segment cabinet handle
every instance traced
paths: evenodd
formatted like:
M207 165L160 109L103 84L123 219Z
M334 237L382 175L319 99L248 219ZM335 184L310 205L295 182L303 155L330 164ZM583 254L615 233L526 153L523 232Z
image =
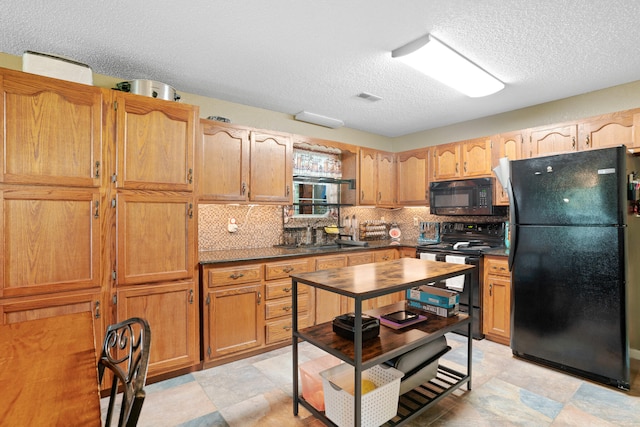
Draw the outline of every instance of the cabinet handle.
M283 291L289 293L287 292L291 292L292 289L290 288L283 288Z
M572 137L572 147L574 150L576 146L576 142L575 137L576 136Z
M288 266L283 269L283 272L288 273L294 270L294 268L289 266Z
M261 293L259 290L257 293L257 304L260 305L261 303Z
M100 303L101 302L97 301L95 303L95 313L94 315L96 319L99 319L101 315L100 314Z
M246 189L247 187L246 182L242 182L241 193L244 195L246 193Z
M229 276L229 277L235 280L236 279L243 277L245 275L242 273L234 273Z
M194 218L193 217L193 204L191 203L189 203L187 209L187 214L190 219Z
M290 312L288 311L292 310L292 306L287 306L283 307L283 310L287 312Z
M194 292L191 288L189 291L189 304L193 304L194 302Z
M492 296L492 289L493 285L491 282L489 285L489 295Z
M365 191L361 190L361 201L364 200L364 192Z
M586 146L589 147L590 143L590 138L588 134L586 137Z
M457 174L459 171L459 164L460 163L456 162L456 166L455 171Z
M467 171L467 163L465 160L464 165L463 167L464 169L465 174Z
M187 178L188 183L191 184L192 184L193 180L193 169L191 168L189 168Z
M101 162L97 161L95 163L95 178L100 178L100 163Z
M378 195L378 200L377 198L378 202L381 200L381 192L379 192Z
M286 187L286 196L289 196L290 194L290 187L288 184Z
M95 207L94 218L97 219L99 218L99 201L96 201L95 203Z
M293 328L290 326L283 326L283 328L285 331L289 331Z

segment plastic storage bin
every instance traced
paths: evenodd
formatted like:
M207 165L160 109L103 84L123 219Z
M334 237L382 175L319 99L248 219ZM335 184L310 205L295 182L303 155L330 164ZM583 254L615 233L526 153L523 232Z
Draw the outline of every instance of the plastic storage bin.
M372 381L376 386L374 390L362 395L361 408L361 427L377 427L394 417L397 413L401 378L405 375L400 371L391 367L378 365L362 372L362 378ZM320 373L322 377L325 403L325 415L333 422L340 427L350 427L354 425L354 395L346 390L353 391L354 373L354 367L348 364L341 364Z
M326 355L301 364L298 367L300 374L302 393L302 397L319 411L325 411L325 404L322 378L320 372L340 364L341 360L331 355Z

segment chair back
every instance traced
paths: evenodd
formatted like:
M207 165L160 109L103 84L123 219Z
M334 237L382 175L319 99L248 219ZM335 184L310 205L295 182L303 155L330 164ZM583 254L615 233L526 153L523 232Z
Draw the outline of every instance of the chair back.
M112 421L115 405L118 399L118 389L122 391L120 402L120 410L118 426L123 427L136 426L145 397L144 385L145 387L148 366L151 334L147 320L139 318L131 318L122 322L110 325L107 329L98 366L99 381L101 384L105 369L109 369L113 374L109 403L105 426L110 427Z

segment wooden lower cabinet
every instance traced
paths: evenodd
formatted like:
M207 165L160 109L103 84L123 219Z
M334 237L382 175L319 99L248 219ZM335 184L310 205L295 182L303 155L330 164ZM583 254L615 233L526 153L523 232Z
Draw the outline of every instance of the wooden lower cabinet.
M334 317L348 311L347 302L347 298L335 293L334 293L315 288L315 324L331 321ZM315 271L327 269L338 268L347 266L347 257L344 255L329 255L315 258Z
M203 317L205 324L204 361L207 362L220 357L261 347L264 343L264 317L263 286L262 282L246 285L228 286L206 290L208 294L204 295L205 312Z
M506 257L492 256L484 256L483 301L483 331L488 339L507 345L510 345L510 320L511 286L510 273L508 269L508 261Z
M152 376L199 365L198 338L198 307L197 290L193 281L178 281L126 287L121 288L116 291L116 309L118 322L132 317L142 317L148 321L151 331L151 345L149 369L148 375Z

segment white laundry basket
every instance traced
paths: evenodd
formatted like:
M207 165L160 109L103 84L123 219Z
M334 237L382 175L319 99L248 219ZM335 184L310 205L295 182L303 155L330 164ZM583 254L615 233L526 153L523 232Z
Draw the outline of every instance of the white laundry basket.
M362 372L362 379L370 380L376 385L375 389L363 395L361 403L361 427L377 427L394 417L397 413L400 384L403 373L395 368L378 365ZM354 425L354 395L344 389L353 389L354 375L354 367L348 364L342 364L319 373L323 379L323 386L325 402L325 415L332 421L340 427L350 427Z

